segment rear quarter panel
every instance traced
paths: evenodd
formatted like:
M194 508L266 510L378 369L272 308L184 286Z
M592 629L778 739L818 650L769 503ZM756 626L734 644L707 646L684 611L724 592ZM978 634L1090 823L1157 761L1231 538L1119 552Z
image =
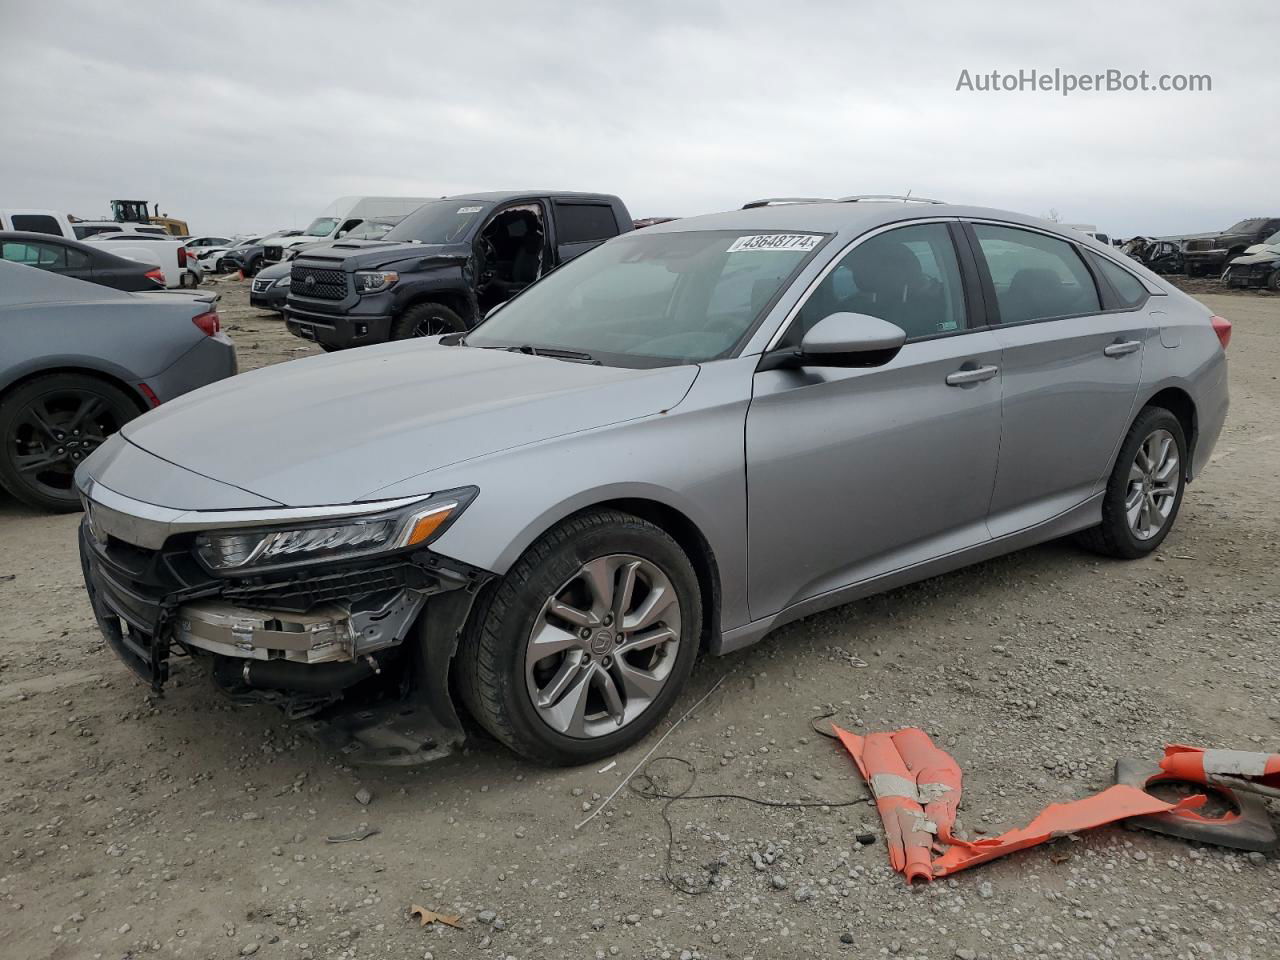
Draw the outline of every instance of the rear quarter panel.
M19 305L0 308L0 392L19 379L46 369L75 368L103 373L133 385L163 372L205 337L190 321L199 311L191 301L177 300L173 302L113 301Z
M1191 397L1196 413L1196 436L1191 458L1191 476L1198 476L1206 463L1221 432L1229 406L1228 369L1227 357L1209 321L1211 310L1193 299L1176 291L1163 298L1152 298L1150 304L1160 337L1153 338L1144 357L1143 372L1138 401L1142 406L1161 391L1171 387L1183 390Z

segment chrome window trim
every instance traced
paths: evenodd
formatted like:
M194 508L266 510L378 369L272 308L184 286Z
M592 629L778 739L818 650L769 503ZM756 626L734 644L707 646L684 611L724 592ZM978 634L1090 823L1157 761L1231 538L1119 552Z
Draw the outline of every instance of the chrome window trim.
M770 338L763 352L767 354L774 350L816 289L853 249L872 238L895 229L926 224L961 222L962 218L957 216L940 216L925 218L913 218L896 221L873 229L856 237L839 250L811 281ZM973 332L970 328L961 332Z
M162 507L122 495L91 478L81 493L94 530L140 547L159 550L172 535L209 530L252 527L333 518L358 517L397 509L430 499L431 494L387 500L324 506L213 510L205 511Z

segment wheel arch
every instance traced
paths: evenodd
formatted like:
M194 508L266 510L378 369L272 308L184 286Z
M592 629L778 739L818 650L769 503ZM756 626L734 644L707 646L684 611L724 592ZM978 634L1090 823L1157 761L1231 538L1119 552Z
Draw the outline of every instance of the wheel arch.
M151 409L145 398L133 383L116 374L99 368L64 363L53 366L36 368L25 372L12 379L0 384L0 402L15 390L32 381L48 375L65 374L82 375L96 379L123 391L137 406L139 413L144 413Z
M720 635L722 587L720 564L709 539L688 511L654 495L654 491L629 484L620 489L603 489L573 499L543 513L517 536L495 568L504 574L533 543L575 515L602 509L616 509L652 523L673 538L690 559L697 579L704 612L701 644L711 644Z
M1142 408L1159 407L1168 410L1177 418L1182 428L1187 444L1187 458L1185 466L1185 472L1189 480L1197 442L1199 438L1199 424L1197 408L1194 400L1188 392L1179 386L1166 386L1158 391L1145 401Z
M470 301L465 291L451 287L426 288L415 291L409 295L401 302L397 304L394 315L397 319L413 307L428 303L437 303L453 311L469 326L474 325L474 312Z

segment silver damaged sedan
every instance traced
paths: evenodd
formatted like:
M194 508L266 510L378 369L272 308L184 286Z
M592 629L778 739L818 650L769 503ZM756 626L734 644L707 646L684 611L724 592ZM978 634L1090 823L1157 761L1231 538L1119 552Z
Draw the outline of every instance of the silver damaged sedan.
M204 388L130 422L86 461L75 477L87 511L79 536L88 594L110 647L158 691L176 654L203 662L212 680L237 702L274 702L357 761L410 764L448 754L476 724L523 756L547 763L582 763L620 750L647 734L677 699L697 656L737 651L782 624L836 605L1066 534L1108 556L1139 559L1159 547L1175 522L1184 489L1206 464L1226 416L1229 323L1114 249L1058 226L1008 212L939 204L857 200L752 204L742 211L678 220L615 238L543 278L467 333L294 361Z

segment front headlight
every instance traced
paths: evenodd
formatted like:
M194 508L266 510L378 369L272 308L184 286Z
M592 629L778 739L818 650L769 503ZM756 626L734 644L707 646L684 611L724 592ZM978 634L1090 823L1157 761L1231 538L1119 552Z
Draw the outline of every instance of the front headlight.
M359 271L354 274L357 292L361 294L380 292L393 286L399 280L398 273L391 271Z
M275 286L289 286L291 283L291 275L286 275L275 282Z
M256 572L262 570L347 559L423 546L438 537L469 504L478 492L477 488L463 488L433 495L396 510L349 518L337 517L285 526L274 526L202 533L196 537L195 552L202 563L213 572Z

